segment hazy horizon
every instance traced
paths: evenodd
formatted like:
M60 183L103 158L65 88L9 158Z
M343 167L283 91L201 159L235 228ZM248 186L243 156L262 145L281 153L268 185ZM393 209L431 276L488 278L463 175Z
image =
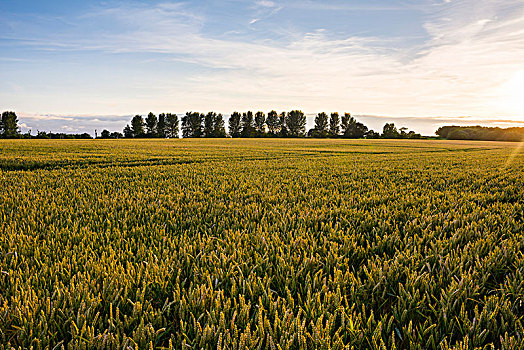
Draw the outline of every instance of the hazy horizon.
M378 130L388 121L431 136L439 126L453 124L463 125L518 126L524 123L524 24L524 2L501 0L343 1L339 0L317 1L179 1L24 1L7 0L0 3L2 32L0 60L1 64L0 108L17 111L22 129L94 133L94 129L121 131L132 115L153 112L217 111L227 115L234 111L261 111L301 109L308 114L308 128L312 127L312 115L322 111L350 112L372 129Z
M27 115L19 116L21 128L23 133L30 130L33 135L36 135L37 131L72 133L82 133L86 132L94 136L96 131L100 135L101 131L105 129L112 131L122 132L124 126L131 123L129 122L134 115L108 116L73 116L41 115L29 116ZM435 136L435 132L440 126L449 125L472 126L476 125L506 127L520 126L524 127L524 121L498 120L476 119L468 117L453 118L441 117L429 117L425 118L417 117L402 117L359 115L353 115L358 121L362 122L371 129L380 133L384 124L394 122L397 128L404 127L427 136ZM306 130L312 129L314 126L315 113L306 113L307 121ZM226 126L227 128L230 113L223 113ZM145 118L149 112L139 113ZM180 118L186 113L176 113ZM167 113L168 111L154 113ZM204 113L209 111L198 111ZM333 111L327 111L328 114ZM340 115L345 112L339 112Z

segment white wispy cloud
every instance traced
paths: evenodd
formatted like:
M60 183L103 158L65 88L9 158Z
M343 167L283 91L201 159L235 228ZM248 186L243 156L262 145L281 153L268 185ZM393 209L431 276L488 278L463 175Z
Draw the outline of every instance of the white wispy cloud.
M347 11L396 11L400 10L405 9L408 5L402 3L398 4L393 3L389 5L385 5L383 4L379 5L366 2L361 2L360 4L356 4L353 2L337 2L335 3L327 1L291 1L286 3L286 6L291 8L302 9L317 11L321 10L324 11L338 11L342 10Z
M259 0L261 1L255 1L255 4L258 6L272 8L278 6L274 3L276 2L264 0Z

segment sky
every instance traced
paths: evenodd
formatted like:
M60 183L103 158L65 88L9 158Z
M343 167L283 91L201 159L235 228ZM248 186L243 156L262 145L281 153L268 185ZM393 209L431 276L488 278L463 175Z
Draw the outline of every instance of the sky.
M308 128L317 112L349 112L377 131L388 121L431 136L440 125L524 126L524 0L365 0L290 0L156 1L0 0L0 110L16 110L23 130L35 130L94 133L94 129L120 131L134 114L214 110L227 115L234 111L260 111L301 109L308 114Z

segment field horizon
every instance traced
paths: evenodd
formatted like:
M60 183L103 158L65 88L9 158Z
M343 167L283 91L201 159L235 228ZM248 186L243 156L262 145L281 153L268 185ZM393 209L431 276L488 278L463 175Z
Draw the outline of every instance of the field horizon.
M263 348L280 349L406 349L519 348L524 340L524 254L523 155L520 143L489 141L303 139L248 139L0 140L0 178L4 187L0 199L0 349L22 348L241 349Z

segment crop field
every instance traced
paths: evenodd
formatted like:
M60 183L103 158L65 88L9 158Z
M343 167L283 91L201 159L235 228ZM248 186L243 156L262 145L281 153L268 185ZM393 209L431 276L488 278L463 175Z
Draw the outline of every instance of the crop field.
M450 141L263 139L179 139L175 140L0 140L0 349L401 349L520 349L524 341L524 155L518 143Z

